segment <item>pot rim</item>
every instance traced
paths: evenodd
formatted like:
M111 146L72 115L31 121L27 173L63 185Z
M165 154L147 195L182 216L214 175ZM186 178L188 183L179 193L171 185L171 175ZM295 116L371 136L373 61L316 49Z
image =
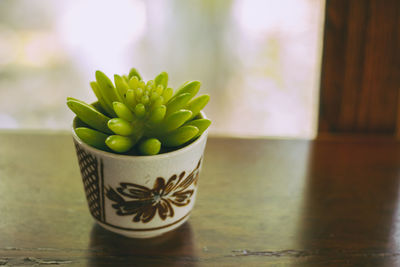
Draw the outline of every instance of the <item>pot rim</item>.
M99 154L105 157L118 159L125 160L133 160L131 159L140 160L153 160L165 158L172 157L182 154L191 149L206 139L208 135L208 129L201 134L196 140L189 144L179 149L161 154L144 156L136 155L128 155L118 154L111 152L104 151L93 147L87 144L80 139L76 134L74 130L74 126L76 122L77 116L75 116L73 120L71 130L72 128L72 135L75 141L85 148L93 153ZM200 110L201 118L207 118L204 112Z

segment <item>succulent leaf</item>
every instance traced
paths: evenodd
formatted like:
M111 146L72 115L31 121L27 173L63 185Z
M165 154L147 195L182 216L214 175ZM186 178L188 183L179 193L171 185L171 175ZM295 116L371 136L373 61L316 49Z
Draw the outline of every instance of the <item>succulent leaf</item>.
M172 98L173 94L173 89L171 88L166 88L163 92L162 97L164 98L164 102L165 104L169 102L168 101Z
M111 149L116 152L123 153L128 151L133 147L134 143L132 139L128 137L117 135L110 135L105 141L106 145Z
M192 119L199 114L200 111L206 106L209 101L210 97L209 95L202 95L190 101L185 108L192 111L192 117L189 119Z
M176 147L184 144L188 142L196 136L199 131L197 127L190 125L186 126L183 126L179 128L165 136L161 138L161 141L164 147Z
M184 93L190 93L192 99L198 92L200 88L201 84L199 81L190 81L185 83L178 89L177 89L174 95L174 97L178 96Z
M198 120L193 120L188 122L183 125L185 126L189 126L189 125L197 127L199 130L199 131L194 138L198 137L199 136L211 125L211 121L208 119L196 119Z
M129 80L128 84L130 88L136 90L134 89L138 88L139 82L139 80L137 76L134 76Z
M136 105L134 110L134 114L139 118L143 118L144 117L146 113L146 109L144 105L145 104L140 103Z
M160 122L164 119L166 112L166 107L165 105L161 105L155 108L154 108L149 117L149 121L152 125L156 124Z
M118 102L113 102L113 106L114 110L118 117L130 122L132 122L134 118L134 114L132 112L124 103Z
M75 129L75 132L80 139L87 144L96 148L103 150L108 150L105 141L107 139L108 135L98 131L85 127L79 127Z
M163 87L163 88L167 88L168 82L168 73L164 72L163 72L156 76L156 77L154 81L155 81L155 86L158 87L160 85L164 86Z
M115 114L114 111L110 108L105 100L101 94L99 86L97 83L97 82L94 81L90 83L92 90L96 96L98 100L98 101L104 110L106 111L107 115L112 116L116 115Z
M136 76L137 77L139 81L143 79L142 78L140 74L139 73L136 68L131 68L130 72L129 73L128 78L130 79L134 76Z
M157 132L160 134L164 134L172 131L176 129L182 125L191 117L192 113L191 111L182 109L175 112L165 119L160 125Z
M126 94L126 102L128 106L128 108L130 108L133 112L135 105L136 107L135 91L133 89L129 89Z
M98 83L101 94L104 99L109 107L112 109L112 102L117 101L122 102L122 100L119 95L116 89L110 79L102 72L98 70L97 70L95 74L97 83Z
M116 74L114 76L114 80L115 86L117 90L118 95L120 100L124 100L124 96L125 96L127 91L129 88L129 86L127 82L120 76Z
M101 113L97 110L91 105L85 103L85 102L72 98L67 98L67 104L70 109L84 122L95 129L102 132L107 133L113 133L107 128L107 123L110 118Z
M166 117L181 109L186 106L186 105L189 101L191 98L191 97L190 93L184 93L180 95L179 95L176 97L175 97L168 102L166 106L167 108Z
M135 131L135 130L132 124L125 120L121 118L113 118L108 121L108 127L115 133L119 135L125 136L129 136L133 134Z
M161 148L161 143L158 139L154 138L148 138L150 139L145 139L138 144L138 149L141 155L154 155L158 154Z

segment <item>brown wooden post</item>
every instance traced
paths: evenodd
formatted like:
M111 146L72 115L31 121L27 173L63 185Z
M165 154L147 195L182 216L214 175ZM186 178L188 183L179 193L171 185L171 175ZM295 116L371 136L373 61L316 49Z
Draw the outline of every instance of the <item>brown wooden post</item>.
M400 84L400 0L327 0L321 80L321 85L318 136L328 133L357 133L380 134L394 136L400 136L400 98L399 94Z

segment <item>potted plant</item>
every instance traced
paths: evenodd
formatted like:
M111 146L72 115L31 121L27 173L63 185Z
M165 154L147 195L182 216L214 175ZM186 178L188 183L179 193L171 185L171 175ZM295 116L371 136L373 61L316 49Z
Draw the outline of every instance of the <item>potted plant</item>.
M73 122L73 137L90 213L103 228L129 237L142 238L153 237L177 228L187 220L193 207L197 191L197 184L207 137L207 129L211 123L201 111L209 101L209 95L196 96L200 88L200 82L194 81L186 82L175 91L168 86L168 74L163 72L156 76L154 80L145 81L134 67L127 76L114 75L114 84L102 71L96 71L96 81L89 83L98 101L91 104L72 98L67 98L67 105L76 115Z

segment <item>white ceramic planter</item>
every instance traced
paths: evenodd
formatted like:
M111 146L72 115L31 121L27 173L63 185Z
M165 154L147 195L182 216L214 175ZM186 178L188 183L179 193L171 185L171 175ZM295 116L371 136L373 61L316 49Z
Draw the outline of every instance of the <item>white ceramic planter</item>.
M207 137L207 131L192 143L176 151L152 156L130 156L114 154L96 149L82 142L76 134L72 131L86 196L90 212L95 220L104 228L116 233L135 238L148 238L157 236L172 230L180 226L188 219L194 204L197 191L197 184Z

